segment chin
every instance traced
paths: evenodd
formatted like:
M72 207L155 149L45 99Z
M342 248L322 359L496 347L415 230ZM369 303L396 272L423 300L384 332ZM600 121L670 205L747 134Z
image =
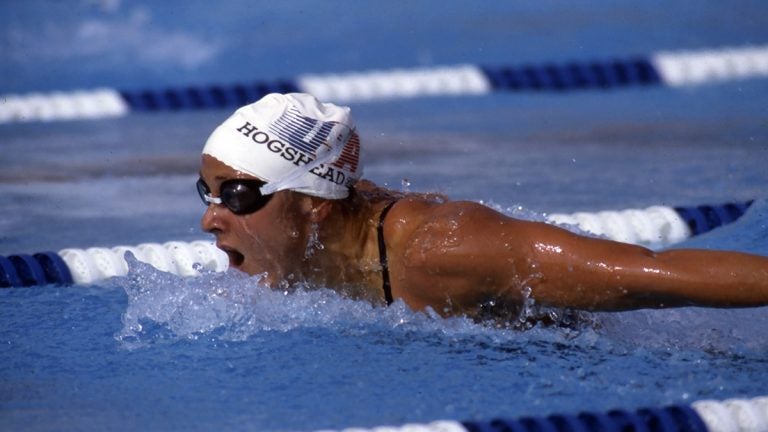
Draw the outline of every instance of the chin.
M269 270L267 266L256 263L250 262L246 259L238 265L233 267L251 276L260 275L266 275L262 281L271 287L276 285L277 279L274 275L276 275L279 273L274 271Z

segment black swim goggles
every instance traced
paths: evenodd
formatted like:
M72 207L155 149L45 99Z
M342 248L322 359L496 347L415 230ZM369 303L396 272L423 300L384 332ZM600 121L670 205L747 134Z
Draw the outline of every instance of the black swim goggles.
M201 177L196 184L197 191L201 199L206 206L210 204L222 204L228 208L231 212L237 215L244 215L256 212L266 206L272 197L272 194L264 195L260 192L260 188L265 185L265 182L259 180L245 179L232 179L222 182L219 188L220 192L218 197L211 196L209 188Z

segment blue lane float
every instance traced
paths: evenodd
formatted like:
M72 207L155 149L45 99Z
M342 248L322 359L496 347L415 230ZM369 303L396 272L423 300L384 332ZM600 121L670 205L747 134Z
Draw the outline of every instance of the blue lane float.
M493 89L499 91L560 91L615 88L627 86L657 85L662 83L661 77L651 62L647 59L615 59L610 61L598 62L574 62L559 64L531 65L516 67L485 67L481 69L489 80Z
M74 282L68 266L60 256L53 252L42 252L33 255L23 254L7 256L0 256L0 288L15 287L26 287L52 284L69 285Z
M120 95L131 111L159 111L196 110L216 108L239 107L259 99L263 96L270 93L283 93L298 92L299 90L294 83L286 81L271 82L260 82L225 85L215 85L157 90L119 91Z
M687 223L692 235L698 235L709 231L717 227L731 223L741 217L747 210L752 205L753 201L749 201L742 203L734 203L722 205L710 206L706 205L693 207L676 207L675 210L683 219Z
M31 255L21 254L0 257L0 288L54 285L89 284L115 276L127 275L128 267L124 257L126 252L131 252L138 260L148 263L161 270L184 276L193 276L199 274L198 268L213 271L225 271L228 266L228 257L211 242L202 240L189 243L173 241L162 244L148 243L135 246L119 246L111 248L95 247L84 249L65 249L58 252L42 252ZM619 211L604 211L593 213L555 214L546 215L547 222L567 227L574 226L581 230L617 241L645 245L673 244L730 223L741 217L749 208L754 201L684 207L651 206L645 209L631 209Z
M768 432L768 397L758 397L751 399L731 399L723 401L704 400L688 405L677 405L655 408L644 408L632 411L622 410L614 410L606 412L584 412L577 414L555 414L544 417L498 418L485 421L462 421L444 420L421 424L408 424L400 426L385 426L368 429L360 428L343 429L347 432L616 432L637 431L660 432Z
M344 103L433 96L483 95L495 92L555 92L615 89L648 86L684 87L727 81L768 77L768 44L733 48L655 53L646 56L580 61L549 62L525 65L476 65L470 64L315 75L307 74L292 78L244 83L217 83L209 85L155 89L101 89L19 95L0 95L0 123L89 119L123 116L133 112L148 112L231 108L245 105L271 92L306 92L328 102Z
M680 405L660 408L646 408L635 411L615 410L604 413L585 412L575 415L553 415L546 417L525 417L518 419L497 419L481 422L462 422L461 424L468 432L533 431L560 431L564 432L599 431L611 432L640 431L676 432L680 431L693 432L708 432L706 425L696 412L689 406Z

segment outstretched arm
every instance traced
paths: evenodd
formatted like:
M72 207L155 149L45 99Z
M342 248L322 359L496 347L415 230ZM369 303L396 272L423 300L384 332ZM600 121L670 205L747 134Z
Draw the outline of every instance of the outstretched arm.
M469 310L473 304L495 298L520 303L524 292L530 288L530 297L540 304L559 307L593 310L623 310L694 305L713 307L746 307L768 305L768 258L736 252L693 250L675 250L656 252L638 246L577 235L563 229L543 223L515 220L481 205L465 202L451 202L418 210L420 223L404 235L409 241L401 243L402 263L401 295L414 307L434 306L436 310Z
M532 287L532 297L542 303L558 306L597 310L620 310L642 308L658 308L693 305L713 307L748 307L768 304L768 258L736 252L698 250L671 250L657 253L641 247L617 242L580 236L545 224L522 223L525 238L530 245L531 260L538 262L542 277Z

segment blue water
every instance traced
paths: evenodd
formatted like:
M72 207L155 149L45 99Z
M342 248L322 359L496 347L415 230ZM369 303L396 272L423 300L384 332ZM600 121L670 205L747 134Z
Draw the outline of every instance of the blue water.
M457 420L626 408L765 394L768 387L768 309L721 310L697 308L586 315L575 330L536 328L520 332L416 313L399 304L383 309L342 298L321 286L289 293L265 290L257 279L230 272L185 280L136 263L128 276L87 286L0 290L0 430L304 430L450 419ZM764 2L663 2L497 3L480 6L458 2L391 4L294 2L281 6L241 1L213 7L207 2L130 2L108 0L73 3L42 1L0 4L1 93L103 86L129 88L289 77L302 73L469 62L493 65L642 54L663 49L694 49L768 42ZM547 212L593 211L657 205L689 205L758 199L742 220L681 245L768 254L768 80L755 80L676 90L660 88L559 94L503 94L481 97L439 98L360 104L353 107L365 145L366 177L397 189L440 191L457 198L481 201L514 215L535 220ZM0 254L207 238L197 227L202 208L194 189L199 153L207 133L229 112L136 115L111 121L0 125Z

